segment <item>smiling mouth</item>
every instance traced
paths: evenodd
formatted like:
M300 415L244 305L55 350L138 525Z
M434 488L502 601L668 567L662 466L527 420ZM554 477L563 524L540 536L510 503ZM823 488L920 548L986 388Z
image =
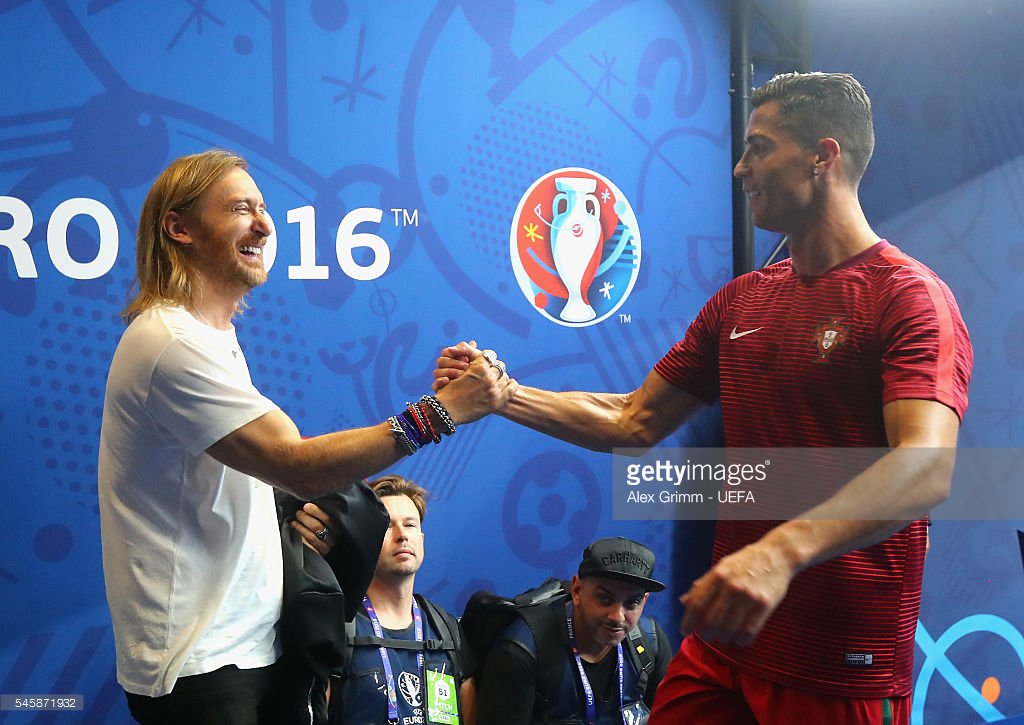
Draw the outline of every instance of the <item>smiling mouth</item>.
M245 246L240 249L240 251L244 256L255 257L262 257L262 247L256 246Z

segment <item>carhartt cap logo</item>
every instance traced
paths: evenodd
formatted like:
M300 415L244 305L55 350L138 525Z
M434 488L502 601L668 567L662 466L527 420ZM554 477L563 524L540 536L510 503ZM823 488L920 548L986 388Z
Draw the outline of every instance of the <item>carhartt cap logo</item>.
M585 550L578 572L580 577L594 576L605 577L639 585L646 591L662 591L664 584L652 578L655 556L649 548L637 542L620 537L597 540Z
M609 568L614 568L615 565L622 564L635 568L645 575L650 575L650 566L637 555L629 551L621 551L605 555L601 560L602 564Z

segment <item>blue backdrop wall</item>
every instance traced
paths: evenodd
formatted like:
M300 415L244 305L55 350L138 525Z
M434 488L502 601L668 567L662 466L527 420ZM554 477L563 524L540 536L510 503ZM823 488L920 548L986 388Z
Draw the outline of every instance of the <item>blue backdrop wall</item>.
M103 385L133 270L136 217L149 183L171 158L217 145L248 157L277 227L269 283L255 291L238 329L256 385L285 408L307 435L380 421L426 390L439 347L465 337L497 349L521 382L557 389L630 390L683 331L702 303L730 275L728 20L724 3L642 0L377 2L250 0L154 3L1 1L0 138L0 332L7 347L0 390L3 510L0 531L0 693L84 692L83 723L128 721L113 673L113 647L102 584L95 468ZM817 66L861 75L879 108L879 151L864 198L879 230L943 274L960 297L980 354L964 441L975 446L1017 446L1021 436L1020 323L1024 311L1014 290L1024 270L1020 237L1008 232L1021 217L1024 170L1020 163L1020 89L1001 67L1021 63L1013 4L991 4L997 17L963 9L957 23L977 33L978 51L939 78L911 63L897 75L877 57L894 37L853 44L835 29L860 23L851 6L841 15L815 16ZM706 566L708 524L614 522L610 508L611 462L494 419L469 426L444 446L422 452L395 468L433 491L419 590L456 609L479 587L514 593L546 577L571 573L585 544L602 535L624 534L650 544L677 594ZM936 525L919 636L918 722L983 722L1024 710L1020 554L1014 521ZM631 290L592 287L596 324L559 325L557 294L519 285L509 245L513 225L532 223L519 201L535 181L565 167L590 169L608 181L635 220L632 254L641 261ZM942 56L942 44L920 34L913 13L888 18L908 56ZM713 410L682 431L669 444L717 440ZM679 616L671 594L662 594L648 606L671 633ZM0 713L0 722L50 722L58 718ZM992 140L980 165L972 138ZM538 293L549 298L548 317L533 307ZM549 206L533 215L551 222Z

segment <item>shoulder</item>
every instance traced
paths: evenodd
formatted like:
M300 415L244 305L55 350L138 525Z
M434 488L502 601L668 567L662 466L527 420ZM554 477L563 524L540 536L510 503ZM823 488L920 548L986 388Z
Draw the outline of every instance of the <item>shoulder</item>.
M743 274L731 280L721 287L709 300L706 307L710 308L725 307L737 299L763 287L787 281L793 277L792 260L786 259L766 267Z
M879 294L884 298L915 296L923 302L944 305L952 302L953 296L948 286L935 272L923 263L890 244L886 243L868 267L877 286Z
M497 641L500 643L504 642L516 645L522 650L532 657L536 659L537 649L536 639L529 625L522 616L516 616L509 624L499 635Z
M512 643L535 660L538 656L538 648L544 648L555 642L561 642L559 635L562 630L566 608L562 598L553 601L519 608L511 621L499 635L496 641Z
M431 626L436 630L440 627L457 628L458 624L458 619L443 607L435 602L416 592L415 598L425 613Z

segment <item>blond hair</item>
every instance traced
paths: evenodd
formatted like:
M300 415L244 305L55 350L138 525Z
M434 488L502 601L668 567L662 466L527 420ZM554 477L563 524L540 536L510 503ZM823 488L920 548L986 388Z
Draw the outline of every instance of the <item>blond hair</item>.
M192 307L200 280L193 274L184 248L165 232L163 224L166 215L172 211L184 214L192 210L203 193L233 169L247 169L248 163L241 157L223 149L213 149L202 153L180 157L172 162L158 177L148 192L141 211L137 235L136 260L136 277L134 285L139 290L120 315L128 324L140 313L153 306L169 303Z

